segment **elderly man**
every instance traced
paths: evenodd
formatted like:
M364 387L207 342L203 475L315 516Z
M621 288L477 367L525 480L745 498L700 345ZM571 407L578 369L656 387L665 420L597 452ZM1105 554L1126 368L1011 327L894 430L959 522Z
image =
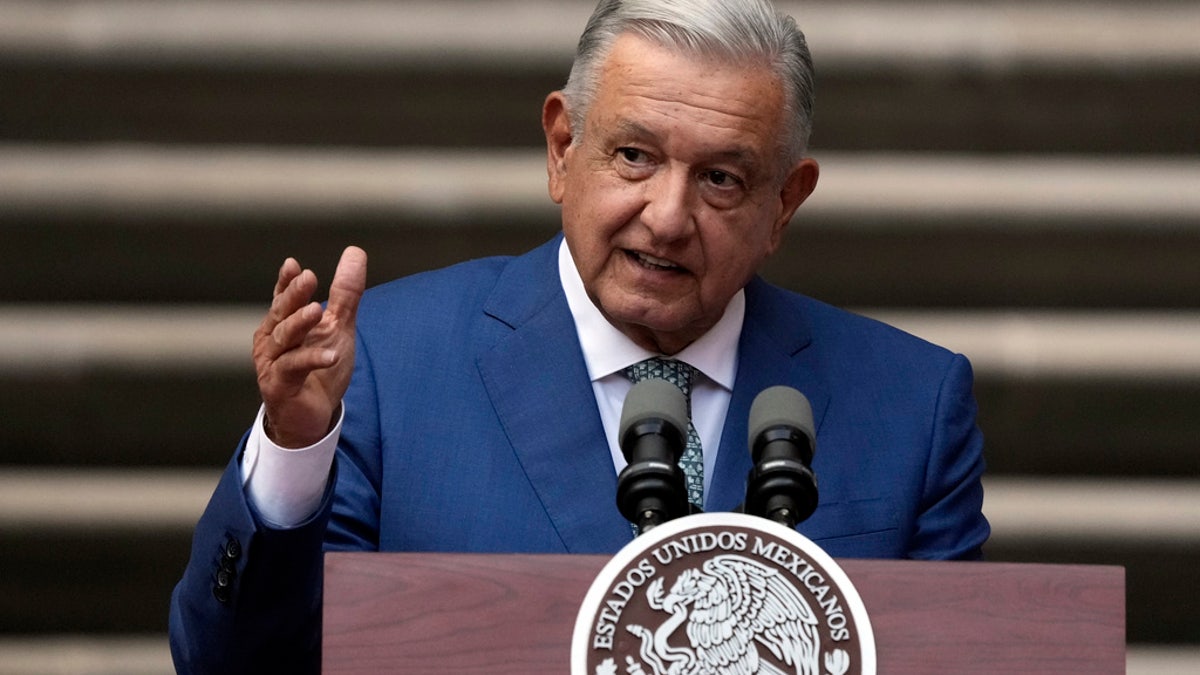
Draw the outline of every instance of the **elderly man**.
M700 450L692 468L693 498L708 511L736 509L752 462L745 446L748 406L762 388L785 383L807 394L816 420L821 505L799 529L836 557L976 558L990 530L981 512L982 441L976 422L967 360L881 324L772 286L755 275L817 183L818 165L805 155L812 109L812 67L803 34L765 1L604 0L586 27L566 88L547 97L543 109L550 197L562 207L562 235L522 257L479 260L389 283L364 293L366 254L347 248L334 276L326 308L312 301L318 279L291 259L281 267L272 306L255 336L254 357L264 407L231 462L196 530L191 560L171 602L172 650L184 672L293 672L318 668L322 550L613 552L631 540L630 526L614 504L617 472L625 465L615 438L621 405L639 363L689 379L692 415Z

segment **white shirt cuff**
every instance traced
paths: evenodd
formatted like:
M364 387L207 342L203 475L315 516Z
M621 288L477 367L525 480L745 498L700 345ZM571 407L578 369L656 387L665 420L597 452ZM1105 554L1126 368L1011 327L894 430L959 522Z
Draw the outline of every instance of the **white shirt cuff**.
M342 406L336 424L327 436L311 446L298 449L282 448L271 441L264 429L265 407L261 406L246 443L241 465L244 490L260 519L270 526L280 529L292 528L302 524L312 517L319 509L326 488L344 417L344 406Z

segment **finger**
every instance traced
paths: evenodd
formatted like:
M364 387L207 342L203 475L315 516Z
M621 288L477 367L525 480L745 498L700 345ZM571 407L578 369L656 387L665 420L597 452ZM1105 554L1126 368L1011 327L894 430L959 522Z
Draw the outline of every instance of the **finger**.
M274 288L273 296L278 296L285 290L294 278L300 274L302 270L298 262L295 258L289 257L284 261L279 270L276 284Z
M316 277L310 270L304 270L301 274L293 278L287 287L272 300L271 306L256 330L253 339L255 361L264 356L270 362L286 349L296 346L306 333L318 323L321 317L320 307L311 298L316 289Z
M301 345L321 320L322 314L322 307L317 302L310 302L275 325L270 334L270 348L267 353L276 355Z
M365 289L367 273L367 255L360 247L350 246L344 250L340 259L331 285L328 305L330 311L352 327L361 297Z
M263 332L268 333L274 330L275 326L302 308L312 300L317 287L317 278L311 270L304 269L291 279L289 283L274 296L270 307L262 325Z
M328 368L336 364L339 359L338 353L333 349L322 347L304 347L286 351L274 362L268 376L280 393L298 391L304 384L309 375L316 371Z

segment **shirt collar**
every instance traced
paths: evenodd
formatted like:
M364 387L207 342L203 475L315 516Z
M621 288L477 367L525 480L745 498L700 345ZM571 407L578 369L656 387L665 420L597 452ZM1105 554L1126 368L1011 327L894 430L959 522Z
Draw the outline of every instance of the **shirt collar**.
M558 262L560 278L574 321L589 374L593 382L618 372L628 366L658 355L638 345L611 324L607 320L587 295L582 281L564 239L560 245ZM729 302L720 320L706 333L672 358L684 361L727 390L732 390L737 366L737 348L745 313L744 291L739 290Z

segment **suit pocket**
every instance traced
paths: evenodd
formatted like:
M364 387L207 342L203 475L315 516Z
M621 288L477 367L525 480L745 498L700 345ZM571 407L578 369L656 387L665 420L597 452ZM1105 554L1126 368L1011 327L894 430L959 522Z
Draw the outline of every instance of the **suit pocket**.
M798 530L834 557L898 557L903 555L905 547L899 524L899 515L891 500L883 498L820 504L810 519L800 525Z

